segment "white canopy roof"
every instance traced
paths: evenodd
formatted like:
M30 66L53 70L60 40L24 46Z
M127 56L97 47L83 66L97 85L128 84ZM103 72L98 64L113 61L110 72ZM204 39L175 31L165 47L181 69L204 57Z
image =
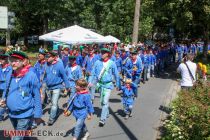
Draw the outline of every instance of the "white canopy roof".
M39 37L40 40L51 41L56 41L63 42L69 44L78 44L95 43L107 43L107 41L104 36L103 36L92 31L84 28L77 25L76 25L69 27L65 28L40 36Z
M105 35L106 40L110 43L120 43L120 40L115 37L114 37L110 35L106 36Z

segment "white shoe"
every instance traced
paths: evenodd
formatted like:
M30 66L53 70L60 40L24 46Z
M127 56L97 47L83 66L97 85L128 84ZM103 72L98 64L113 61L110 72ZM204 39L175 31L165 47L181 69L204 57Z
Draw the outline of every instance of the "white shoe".
M87 140L89 138L90 134L89 132L86 132L83 138L81 139L83 140Z

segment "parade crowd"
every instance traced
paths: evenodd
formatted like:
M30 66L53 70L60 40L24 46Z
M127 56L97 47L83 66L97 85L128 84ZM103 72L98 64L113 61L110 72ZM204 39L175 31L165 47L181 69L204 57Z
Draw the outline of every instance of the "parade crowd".
M4 117L7 112L15 130L22 130L35 129L42 121L42 110L47 104L51 103L49 119L47 123L51 127L58 116L58 101L61 95L69 99L67 105L63 113L66 117L72 114L76 118L76 122L73 134L73 139L77 140L81 134L84 140L90 135L85 124L85 119L90 119L94 113L94 107L95 94L100 93L101 113L99 120L99 126L103 128L109 116L109 99L115 87L121 93L122 105L126 119L133 116L133 106L136 99L140 98L140 94L138 88L152 77L159 76L169 65L182 62L183 58L189 53L195 55L203 51L203 45L194 43L191 44L159 43L150 46L140 43L136 45L128 44L91 45L82 45L72 46L65 44L54 44L53 51L48 51L41 47L37 56L37 61L33 67L30 63L30 59L25 53L18 50L16 51L2 52L0 55L0 95L1 99L0 104L0 121L4 121ZM12 138L18 140L24 139L20 135Z

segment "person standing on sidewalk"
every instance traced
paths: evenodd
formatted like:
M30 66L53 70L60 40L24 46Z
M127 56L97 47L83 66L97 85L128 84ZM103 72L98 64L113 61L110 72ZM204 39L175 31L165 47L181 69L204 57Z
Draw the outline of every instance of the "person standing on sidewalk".
M120 79L116 64L111 59L110 61L110 57L111 53L110 50L106 48L103 48L101 49L102 59L95 62L89 81L89 86L91 86L94 84L96 84L99 89L101 98L100 99L101 104L102 108L101 117L100 116L99 126L102 127L105 125L105 122L107 118L109 115L109 99L111 92L112 91L114 87L113 82L113 74L114 76L116 81L116 85L118 90L120 89ZM96 83L93 82L96 80Z
M185 59L183 64L182 62L179 66L178 65L177 72L179 72L181 75L181 88L184 89L189 89L194 86L193 85L193 84L196 79L196 73L197 67L196 63L191 62L193 61L193 57L195 57L191 54L186 54L188 55L184 58Z

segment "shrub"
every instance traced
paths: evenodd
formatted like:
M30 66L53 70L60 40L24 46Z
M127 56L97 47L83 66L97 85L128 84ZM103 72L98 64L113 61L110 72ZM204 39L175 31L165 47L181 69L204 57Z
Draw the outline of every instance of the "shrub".
M163 123L166 130L164 136L161 138L164 140L180 139L181 140L209 140L210 138L210 91L209 86L210 88L210 83L202 84L204 83L198 82L193 89L192 89L188 91L183 90L179 92L178 97L178 98L173 101L171 105L171 106L173 110L168 117Z

